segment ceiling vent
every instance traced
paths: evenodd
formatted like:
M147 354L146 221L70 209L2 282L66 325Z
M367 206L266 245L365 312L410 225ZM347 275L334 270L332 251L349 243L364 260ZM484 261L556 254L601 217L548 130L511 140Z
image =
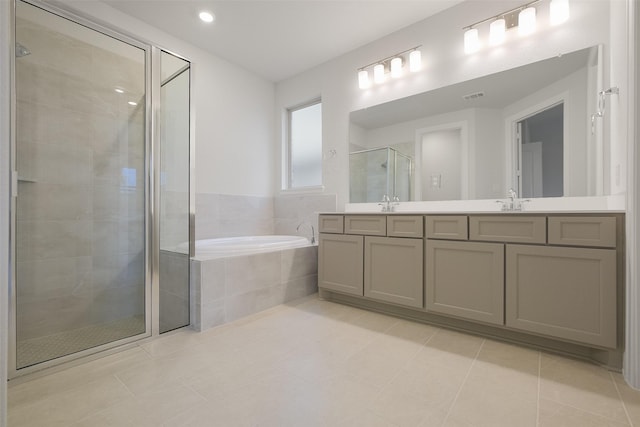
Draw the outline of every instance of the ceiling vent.
M483 91L479 91L474 93L468 94L461 96L466 100L470 100L480 98L484 96L484 92Z

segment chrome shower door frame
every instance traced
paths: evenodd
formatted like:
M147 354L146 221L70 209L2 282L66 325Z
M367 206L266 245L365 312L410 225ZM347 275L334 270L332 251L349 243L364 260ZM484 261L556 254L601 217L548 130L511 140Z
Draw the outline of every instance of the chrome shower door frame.
M159 180L159 172L155 166L154 160L158 154L155 140L153 107L154 89L152 78L152 46L133 37L95 23L87 18L38 0L13 0L12 7L11 46L15 49L16 35L15 21L16 15L16 4L20 1L76 23L92 30L141 49L145 52L145 118L144 165L145 169L144 198L145 213L144 218L144 262L145 332L140 334L115 341L23 368L18 369L16 360L17 338L16 330L17 324L16 269L16 216L17 176L16 151L17 147L16 132L16 62L15 51L11 54L11 164L10 219L11 223L10 240L9 321L9 344L8 371L9 379L83 358L99 357L109 353L120 351L130 344L158 333L157 306L152 306L152 299L158 292L158 279L157 270L159 255L157 229L154 225L157 208L155 201L156 185Z

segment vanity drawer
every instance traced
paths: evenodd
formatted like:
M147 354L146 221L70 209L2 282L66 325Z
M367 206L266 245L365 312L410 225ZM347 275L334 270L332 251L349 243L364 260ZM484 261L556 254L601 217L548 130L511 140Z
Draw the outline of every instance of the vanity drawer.
M513 242L524 243L546 243L546 217L540 216L497 216L469 216L469 239L483 241Z
M391 216L387 216L387 236L398 237L422 238L424 235L423 216L407 216L403 215L395 216L389 215Z
M548 240L549 244L576 246L584 246L616 248L616 217L590 217L550 216L548 219Z
M426 216L426 237L433 239L466 240L468 239L468 223L467 216L452 215L434 216L428 215L430 216Z
M342 234L344 231L344 217L341 215L319 215L319 233L325 233Z
M386 215L346 215L344 221L344 230L345 234L365 235L384 236L386 235Z

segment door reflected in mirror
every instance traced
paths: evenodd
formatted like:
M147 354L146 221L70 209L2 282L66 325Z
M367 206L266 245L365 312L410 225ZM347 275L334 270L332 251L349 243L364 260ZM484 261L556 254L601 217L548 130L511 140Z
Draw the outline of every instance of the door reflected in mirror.
M525 198L540 197L562 197L564 192L563 175L564 170L563 161L563 137L564 119L563 102L529 116L517 122L516 149L519 154L517 165L516 176L518 180L518 194Z
M428 201L447 200L459 200L463 198L462 182L464 181L461 161L463 152L462 143L462 129L458 127L429 132L422 135L421 150L422 174L421 173L422 200Z

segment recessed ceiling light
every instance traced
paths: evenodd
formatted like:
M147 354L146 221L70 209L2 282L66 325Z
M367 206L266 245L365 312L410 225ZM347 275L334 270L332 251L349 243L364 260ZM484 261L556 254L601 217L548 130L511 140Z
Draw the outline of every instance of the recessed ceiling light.
M133 101L129 101L128 104L132 106L136 106L137 104L137 103Z
M124 93L124 90L123 90L119 88L115 88L114 90L116 90L114 91L120 94Z
M215 15L210 12L206 11L203 11L199 13L199 17L203 22L210 23L214 21L215 17Z

